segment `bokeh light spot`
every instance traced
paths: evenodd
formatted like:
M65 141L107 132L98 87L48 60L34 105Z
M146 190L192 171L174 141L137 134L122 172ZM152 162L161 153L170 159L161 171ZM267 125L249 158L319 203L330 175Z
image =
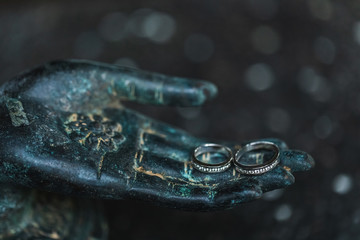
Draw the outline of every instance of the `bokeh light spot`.
M287 204L283 204L278 207L275 212L275 219L279 221L283 221L287 220L291 217L292 213L292 208Z
M314 45L314 50L316 58L321 62L327 64L332 64L335 58L336 54L336 48L333 42L329 39L325 37L319 37L315 40Z
M251 66L246 70L245 77L245 81L246 83L249 87L250 88L255 91L263 91L269 88L270 88L274 81L275 77L273 72L270 66L264 63L258 63Z
M332 133L333 129L333 123L329 117L327 116L322 116L317 119L316 120L313 127L315 135L320 139L324 139L328 137Z
M158 12L154 12L150 14L145 18L145 19L142 26L142 32L143 32L145 37L146 37L152 41L158 43L163 43L169 41L170 38L174 35L176 28L176 23L174 18L168 14Z
M277 189L264 193L263 198L264 200L269 201L273 201L278 199L283 195L284 191L283 189Z
M258 26L251 34L251 42L255 50L259 51L260 53L267 54L272 54L278 51L280 47L281 43L279 34L272 28L268 26Z
M334 192L338 193L339 194L344 194L348 193L351 189L353 184L352 185L352 180L350 176L345 174L338 174L334 179L333 184L333 188Z
M333 12L333 7L332 3L328 0L308 0L308 5L311 13L313 17L323 20L330 20L332 16Z

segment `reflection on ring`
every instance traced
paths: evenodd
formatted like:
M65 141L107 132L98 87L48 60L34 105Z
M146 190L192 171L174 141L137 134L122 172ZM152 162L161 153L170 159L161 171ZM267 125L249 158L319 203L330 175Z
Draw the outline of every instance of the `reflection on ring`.
M236 152L235 157L234 164L237 171L243 174L250 175L259 175L269 171L276 167L280 160L279 159L280 152L278 146L275 144L271 142L267 141L256 141L247 144L240 149ZM270 150L274 152L274 153L270 160L266 161L265 163L248 165L240 163L240 159L244 156L244 154L255 150Z
M219 144L211 143L208 143L201 145L194 150L192 157L192 163L194 168L202 172L207 173L217 173L226 171L231 165L231 163L233 160L233 154L231 150L227 147ZM200 159L200 156L206 154L205 156L209 156L207 160L209 160L210 154L220 154L224 156L225 156L225 160L219 163L214 164L210 163L204 159Z

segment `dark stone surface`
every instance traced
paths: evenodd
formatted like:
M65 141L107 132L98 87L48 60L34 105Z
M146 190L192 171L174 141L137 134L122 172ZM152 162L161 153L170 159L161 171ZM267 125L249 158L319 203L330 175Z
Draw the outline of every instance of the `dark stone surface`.
M297 183L283 192L278 192L259 200L228 211L209 213L184 212L145 205L132 201L112 201L106 202L110 223L110 238L117 239L120 234L130 239L162 239L175 238L238 239L240 230L243 238L254 239L356 239L360 236L359 183L359 84L359 4L355 1L240 1L157 1L150 1L65 2L55 1L2 1L0 7L0 51L1 80L8 80L23 70L54 59L83 58L112 63L123 57L132 59L140 68L172 75L210 80L219 87L219 95L215 100L201 109L176 109L125 104L148 115L184 129L196 136L214 139L225 139L237 142L271 136L286 140L289 146L308 151L317 161L317 165L313 172L297 175ZM123 12L125 21L117 15L119 27L122 23L128 26L141 20L139 8L146 8L170 15L176 24L175 32L169 40L161 43L142 36L129 27L122 39L110 41L107 33L112 29L105 22L111 12ZM261 88L254 86L254 72L260 72ZM190 52L197 52L194 57Z

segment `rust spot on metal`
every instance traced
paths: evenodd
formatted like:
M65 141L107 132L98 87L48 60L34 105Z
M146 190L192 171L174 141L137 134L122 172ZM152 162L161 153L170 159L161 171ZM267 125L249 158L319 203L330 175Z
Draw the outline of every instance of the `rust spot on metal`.
M139 152L136 152L134 158L135 159L137 159L138 153Z
M141 163L144 155L142 151L141 154L139 158L139 162Z
M61 236L57 233L56 232L50 233L46 233L40 230L38 233L42 236L45 237L52 239L61 239Z
M134 167L134 171L135 170L138 172L140 172L150 176L154 176L159 178L163 180L165 180L165 176L161 175L163 174L157 173L153 173L153 172L149 170L145 170L142 166L138 167Z
M98 137L100 138L97 138L97 145L96 149L99 150L100 150L100 146L102 142L103 144L105 142L103 138L102 137Z
M121 124L113 122L109 119L97 114L88 114L84 115L74 113L67 117L64 123L65 130L71 139L79 143L84 147L90 151L96 154L100 159L96 164L97 168L97 175L100 179L104 159L107 153L114 152L118 151L119 147L126 139L120 132L122 129Z
M148 128L144 130L144 132L150 134L158 136L164 138L166 138L166 135L164 134L162 134L151 128Z
M146 133L152 135L158 136L165 139L166 137L166 135L164 134L162 134L151 128L144 128L146 129L141 129L139 134L139 147L140 147L145 144L145 140L144 135Z
M115 132L116 131L120 133L122 132L122 125L119 123L117 123L115 128Z
M88 116L90 120L90 121L95 122L95 120L93 114L88 114Z
M110 121L110 119L106 117L103 117L102 120L102 122L106 122Z
M54 232L50 234L49 233L49 237L55 239L60 239L61 238L59 234L55 232Z
M283 168L287 171L291 171L291 168L286 166L283 166Z
M101 156L100 161L98 166L97 177L99 180L101 177L101 173L104 160L104 156L105 155Z
M234 150L238 150L243 146L239 145L235 145L234 148Z
M185 174L189 173L187 172L188 166L188 162L184 162L184 170Z
M143 144L144 146L144 131L142 130L140 130L139 138L140 140L139 142L140 148Z
M78 120L78 114L76 113L74 113L69 116L67 121L70 122L74 122Z
M6 106L8 110L11 120L13 126L15 127L19 127L23 125L28 125L30 124L26 114L23 107L22 102L16 99L10 98L6 100Z
M79 140L79 143L83 145L85 145L86 139L92 134L91 130L85 137Z

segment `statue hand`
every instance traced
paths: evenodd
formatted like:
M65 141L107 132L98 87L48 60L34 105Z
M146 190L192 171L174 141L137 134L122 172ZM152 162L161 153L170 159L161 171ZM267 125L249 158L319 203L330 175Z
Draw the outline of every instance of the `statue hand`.
M304 152L287 149L286 144L278 140L272 140L281 148L280 163L275 169L260 176L242 176L232 168L225 172L216 174L206 174L192 169L190 156L195 147L207 141L193 137L185 132L132 111L123 107L118 100L132 100L144 103L180 106L198 106L216 95L216 86L202 81L193 81L98 63L72 60L54 62L41 66L16 77L1 88L0 125L0 181L14 183L43 190L95 198L134 199L153 201L158 204L172 207L202 210L231 207L260 197L262 193L273 189L286 187L294 182L292 172L309 170L313 165L313 159ZM234 150L238 144L228 144Z

